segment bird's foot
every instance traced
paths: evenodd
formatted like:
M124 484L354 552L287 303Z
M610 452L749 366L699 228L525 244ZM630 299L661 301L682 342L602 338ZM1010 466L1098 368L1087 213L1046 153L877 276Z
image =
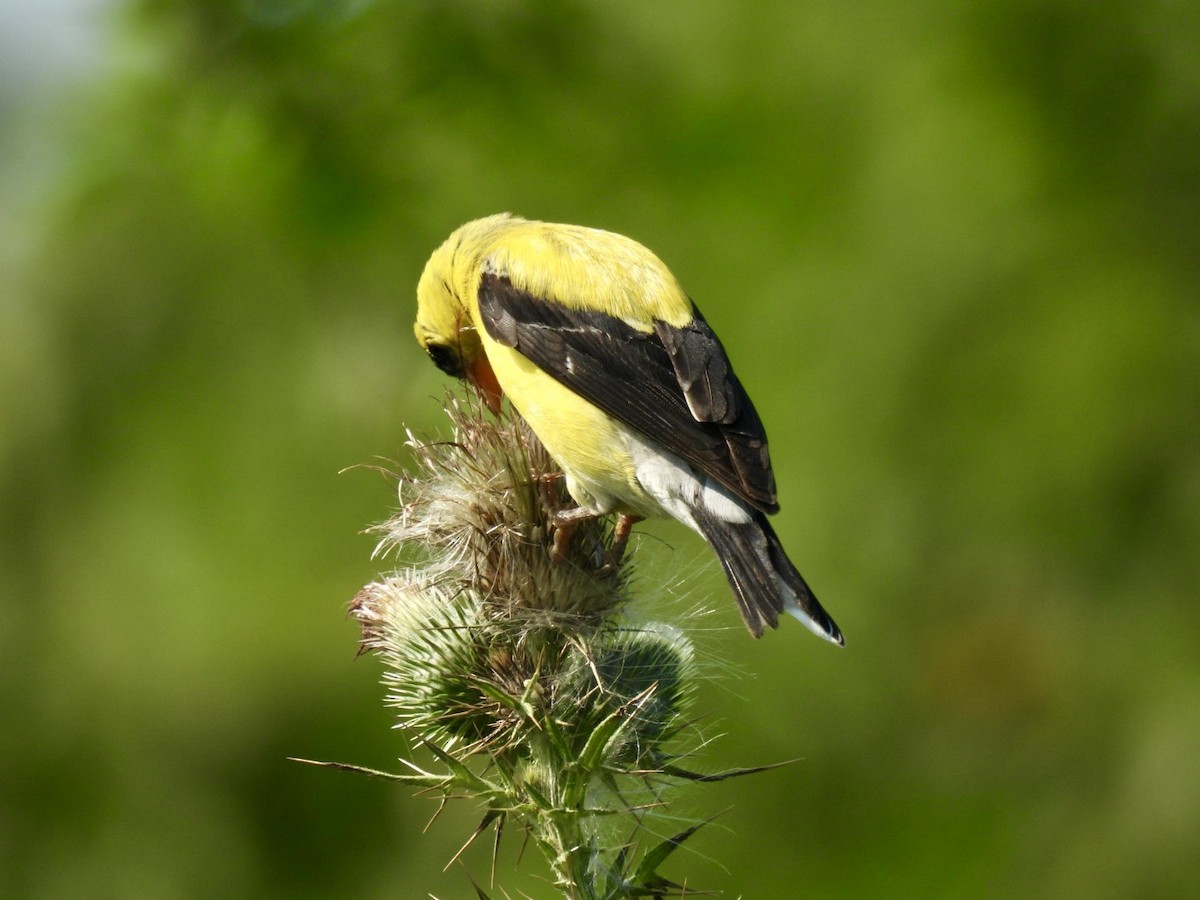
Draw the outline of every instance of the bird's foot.
M552 557L555 563L561 563L565 561L571 538L579 524L598 517L596 513L581 507L577 507L565 510L559 510L553 513L552 518L555 527Z

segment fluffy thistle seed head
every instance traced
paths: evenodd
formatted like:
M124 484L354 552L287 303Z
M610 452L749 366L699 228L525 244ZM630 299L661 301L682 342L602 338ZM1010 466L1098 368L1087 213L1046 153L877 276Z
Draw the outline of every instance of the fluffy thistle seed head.
M564 560L555 560L550 552L556 511L572 507L561 472L523 421L511 414L493 418L484 413L479 402L450 396L445 407L455 429L452 442L424 442L409 434L408 445L418 468L400 478L400 511L373 531L382 535L375 555L398 549L421 552L426 577L448 589L463 588L480 593L487 613L503 621L523 620L528 626L588 628L611 618L629 599L623 567L609 564L613 528L607 519L585 520L575 531Z

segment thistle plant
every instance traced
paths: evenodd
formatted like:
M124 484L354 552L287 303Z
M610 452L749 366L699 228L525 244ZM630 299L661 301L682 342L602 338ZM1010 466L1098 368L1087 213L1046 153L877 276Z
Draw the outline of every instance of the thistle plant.
M614 557L612 523L604 518L581 522L564 548L554 546L554 513L572 505L561 475L532 432L514 414L492 416L477 401L450 398L445 405L455 433L452 441L424 442L408 434L416 471L399 477L400 511L374 530L380 535L376 554L395 554L408 564L360 590L350 609L362 627L362 648L383 659L387 700L412 748L427 749L431 764L402 759L408 771L392 774L344 766L426 789L442 797L473 797L485 810L473 839L488 829L516 825L542 850L563 895L580 900L682 896L685 889L659 874L659 866L703 823L692 823L666 838L665 790L678 780L714 780L758 769L700 776L676 765L681 756L694 752L699 739L689 717L697 671L694 647L680 629L665 623L633 622L627 614L635 552Z

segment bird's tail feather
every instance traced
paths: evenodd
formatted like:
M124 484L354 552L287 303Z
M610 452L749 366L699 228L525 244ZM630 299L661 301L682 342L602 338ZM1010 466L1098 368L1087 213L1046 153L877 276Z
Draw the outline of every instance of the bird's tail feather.
M765 515L756 510L748 521L738 523L726 521L700 508L692 511L698 530L716 552L731 587L746 626L755 637L761 637L765 626L777 627L779 614L785 611L793 615L818 636L838 645L844 645L844 639L837 625L816 599L808 585L789 559Z

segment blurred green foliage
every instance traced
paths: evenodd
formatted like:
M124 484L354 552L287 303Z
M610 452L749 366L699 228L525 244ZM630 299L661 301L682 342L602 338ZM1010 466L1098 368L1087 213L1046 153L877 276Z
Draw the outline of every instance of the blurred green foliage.
M729 811L692 841L667 874L744 897L1168 897L1194 890L1200 870L1200 152L1200 6L1166 0L843 4L282 0L143 0L127 4L113 28L120 64L60 126L71 168L25 231L4 236L4 256L22 263L3 289L0 366L0 895L16 897L471 897L467 877L441 868L477 821L476 810L452 808L423 836L430 803L385 785L286 762L289 754L387 767L399 753L372 659L358 659L344 603L380 569L361 530L395 503L388 482L352 465L404 459L402 423L437 434L443 380L409 335L415 282L427 255L461 221L499 211L610 228L643 240L672 266L721 334L769 429L784 508L776 527L849 638L839 653L792 626L755 643L744 635L716 566L694 539L663 525L640 545L673 575L647 574L647 587L688 579L665 613L683 620L697 602L717 609L697 626L720 675L697 706L711 711L711 769L804 757L791 768L694 791L682 812ZM512 876L520 840L510 836L500 862L507 888L551 897L531 858ZM486 880L488 848L475 847L466 865Z

